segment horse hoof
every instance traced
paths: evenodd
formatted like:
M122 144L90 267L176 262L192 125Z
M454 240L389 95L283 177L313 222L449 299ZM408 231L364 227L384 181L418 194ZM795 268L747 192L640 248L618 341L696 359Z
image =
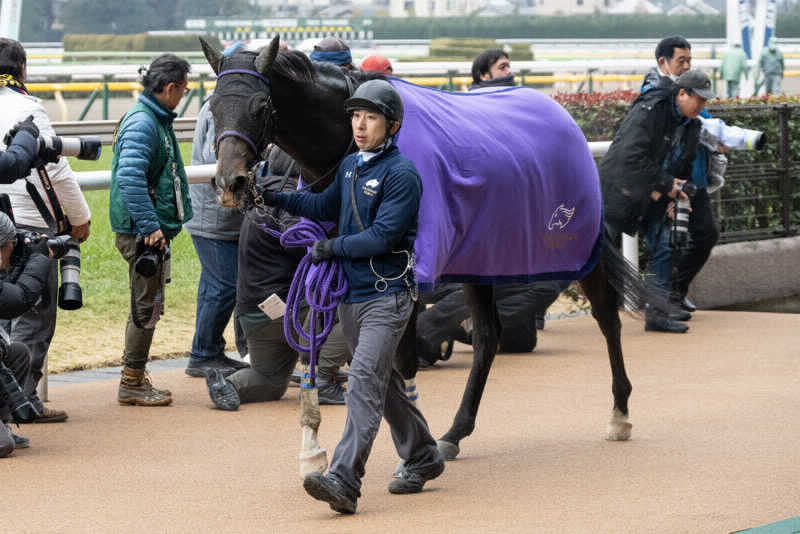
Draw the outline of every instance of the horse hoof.
M299 471L301 479L305 479L307 475L315 472L324 473L328 466L326 450L322 449L318 449L314 450L301 452L299 456Z
M632 424L628 422L628 417L615 409L608 424L607 431L607 440L614 441L624 441L629 440L631 436Z
M456 459L460 451L459 447L455 444L447 441L441 440L437 440L437 447L439 451L445 459L445 460L450 461Z

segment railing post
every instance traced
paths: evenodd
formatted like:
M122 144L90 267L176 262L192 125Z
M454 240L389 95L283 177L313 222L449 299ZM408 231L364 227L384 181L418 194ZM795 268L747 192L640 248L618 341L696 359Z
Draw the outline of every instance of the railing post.
M790 174L791 164L791 155L789 149L789 131L788 124L791 113L791 108L785 103L777 108L780 133L780 144L779 144L781 168L781 178L780 182L782 203L781 212L781 217L784 228L784 235L788 236L791 235L791 215L792 201L791 178Z
M185 96L185 101L183 105L178 114L178 117L183 117L183 116L188 108L197 91L196 89L191 89L186 97Z
M457 75L457 71L453 70L449 70L447 74L448 80L448 90L451 91L455 91L454 86L453 77Z
M77 120L80 121L84 120L90 109L93 103L96 99L99 93L98 89L94 89L90 95L87 103L82 111L79 116Z
M103 120L109 120L109 89L108 84L111 78L111 75L105 75L104 77L102 93L103 98L102 115Z
M593 73L598 69L591 68L587 70L588 78L588 94L592 94L593 92Z
M204 85L208 78L207 74L204 73L200 75L198 96L199 100L198 107L198 114L202 107L204 102L206 98L206 94L205 85Z

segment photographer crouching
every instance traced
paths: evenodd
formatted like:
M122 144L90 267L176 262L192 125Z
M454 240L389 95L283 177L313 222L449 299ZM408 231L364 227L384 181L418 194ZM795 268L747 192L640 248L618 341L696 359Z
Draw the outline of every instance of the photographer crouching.
M0 210L0 269L6 277L0 283L0 319L6 320L18 317L33 307L45 288L50 269L50 255L47 239L33 239L18 231L9 216ZM27 382L30 372L30 357L28 349L24 344L12 341L4 329L0 328L0 419L0 458L8 457L16 448L29 448L29 439L11 433L8 423L30 423L42 414L30 401L20 385Z
M165 285L169 279L169 241L179 233L183 224L191 219L193 213L183 162L172 124L177 115L174 111L187 90L189 62L174 55L166 54L155 59L148 69L140 69L144 89L137 102L121 121L114 144L109 208L111 226L116 235L116 246L128 264L131 293L131 308L125 331L124 365L118 392L119 404L147 406L166 406L172 402L171 391L154 388L145 371L156 324L164 310Z

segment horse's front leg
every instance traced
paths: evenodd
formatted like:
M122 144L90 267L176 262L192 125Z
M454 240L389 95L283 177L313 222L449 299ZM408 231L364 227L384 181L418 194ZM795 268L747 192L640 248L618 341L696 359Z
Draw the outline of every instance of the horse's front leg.
M617 303L617 293L609 282L602 260L587 277L580 281L583 290L591 304L592 314L599 326L606 340L612 374L612 389L614 400L614 405L611 419L608 424L607 433L607 439L617 441L629 440L631 433L632 425L628 420L628 400L632 390L631 384L627 376L623 358L621 342L621 325Z
M463 284L466 301L471 310L473 322L472 342L474 351L473 364L459 409L451 428L438 442L439 450L448 461L458 456L460 440L471 434L474 428L478 409L490 369L496 353L500 330L500 326L495 304L494 287L486 285Z

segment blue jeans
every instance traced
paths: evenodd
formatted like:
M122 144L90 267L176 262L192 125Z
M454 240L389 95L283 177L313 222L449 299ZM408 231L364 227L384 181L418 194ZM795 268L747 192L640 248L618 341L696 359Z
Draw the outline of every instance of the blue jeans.
M193 358L213 358L224 355L225 343L223 332L235 308L238 264L238 241L212 239L193 235L192 240L201 264L201 274L198 286L195 332L190 355Z
M673 250L670 242L671 230L671 220L663 217L654 217L646 221L645 238L651 255L646 275L648 283L664 291L671 291L672 286Z

